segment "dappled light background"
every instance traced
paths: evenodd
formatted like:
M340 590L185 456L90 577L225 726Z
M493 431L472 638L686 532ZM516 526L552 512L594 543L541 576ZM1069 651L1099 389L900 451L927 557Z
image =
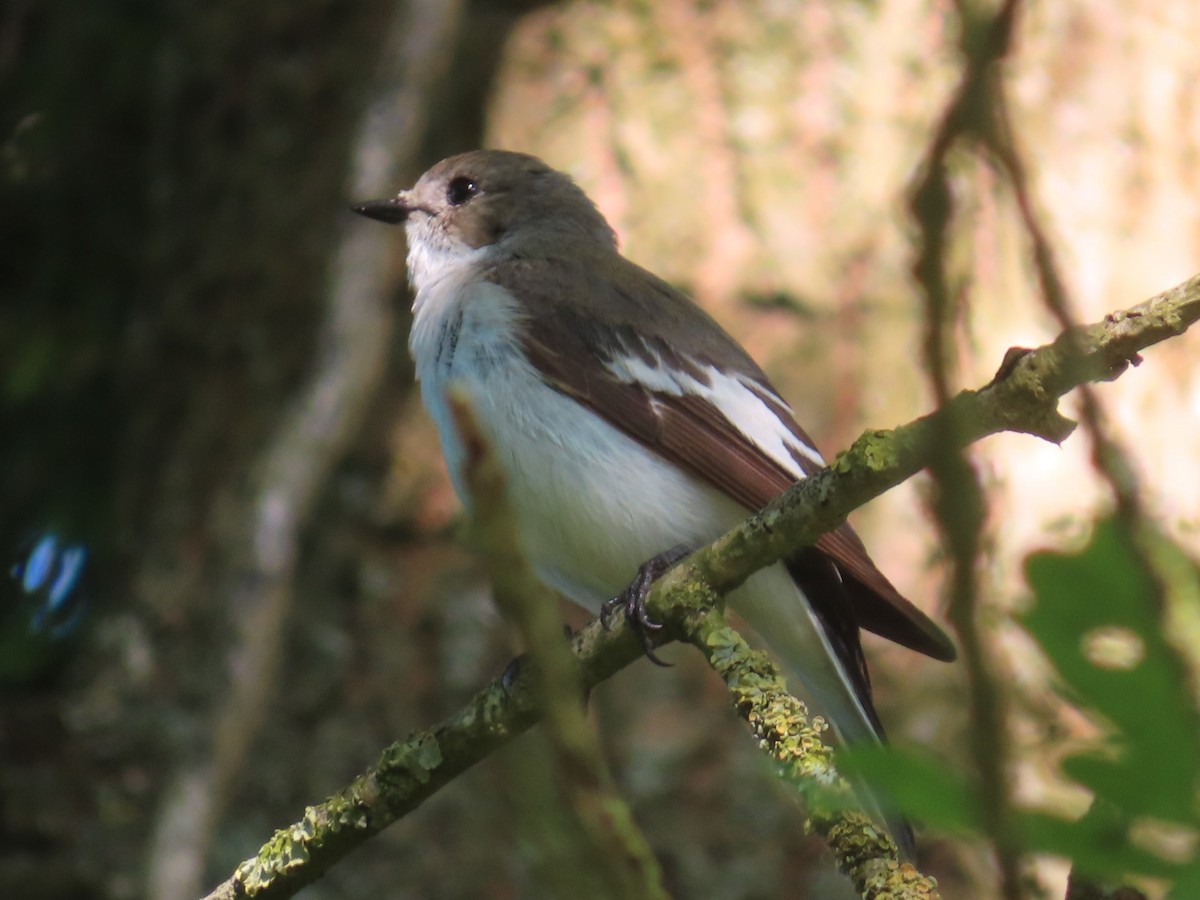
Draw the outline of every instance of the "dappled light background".
M930 0L388 3L305 3L111 11L82 26L64 13L23 3L0 15L2 244L3 534L14 543L31 528L67 528L94 547L88 623L55 663L0 698L0 896L182 899L201 895L282 826L372 763L381 747L443 717L506 665L515 651L458 532L460 510L411 381L402 233L350 217L348 203L404 187L440 156L482 145L528 151L573 174L615 226L626 255L693 293L759 360L830 458L867 428L889 428L929 411L907 189L961 68L954 5ZM1188 0L1144 4L1071 0L1025 8L1007 73L1016 138L1081 322L1142 300L1200 270L1200 7ZM594 693L591 702L611 765L679 898L839 897L845 889L732 711L719 681L680 648L668 672L640 662ZM1057 778L1054 760L1096 728L1055 698L1050 670L1014 622L1026 600L1021 562L1032 549L1076 546L1108 499L1081 434L1058 446L1002 434L970 451L988 492L983 612L1010 699L1020 801L1082 812L1088 800ZM551 897L572 895L570 847L536 732L478 767L305 891L303 897ZM985 161L960 149L952 156L956 387L985 385L1011 346L1038 346L1054 336L1011 196ZM1200 558L1200 341L1193 333L1150 350L1141 366L1096 391L1166 528ZM924 750L965 771L963 672L870 640L868 649L882 717L895 743ZM853 517L881 569L935 618L943 614L941 554L919 476ZM926 832L921 860L951 898L995 896L986 848ZM1066 867L1043 859L1034 872L1050 896L1062 896Z

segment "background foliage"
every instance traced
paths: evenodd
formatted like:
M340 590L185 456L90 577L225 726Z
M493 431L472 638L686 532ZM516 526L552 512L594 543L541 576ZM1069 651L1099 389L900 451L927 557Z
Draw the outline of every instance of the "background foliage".
M917 355L922 327L905 190L958 76L956 10L929 0L518 4L498 2L18 3L0 11L0 535L15 554L31 529L59 528L93 547L90 619L70 646L0 698L0 895L31 897L197 897L281 823L358 772L382 745L450 711L512 655L475 562L455 541L457 507L410 385L401 237L350 219L348 201L389 193L442 155L482 144L528 150L573 173L612 219L628 255L688 288L761 359L821 446L832 454L865 427L898 424L931 406ZM1026 7L1005 72L1018 141L1082 320L1140 299L1193 273L1200 254L1200 108L1194 103L1200 11L1188 0L1145 5L1077 0ZM1058 816L1081 816L1096 780L1139 785L1136 808L1165 847L1161 820L1180 824L1159 782L1125 781L1156 707L1195 717L1177 670L1149 689L1082 683L1072 664L1071 621L1046 618L1089 605L1074 566L1101 565L1089 578L1119 584L1089 526L1111 503L1082 437L1058 448L1006 434L971 451L987 492L980 614L1007 702L1015 799ZM689 653L670 674L635 665L593 698L608 757L678 897L833 897L837 882L727 708L722 687ZM307 891L307 896L470 897L563 896L573 853L542 775L546 750L535 733L474 772ZM947 257L957 300L950 323L955 384L983 384L1010 345L1041 343L1057 330L1041 304L1011 195L984 160L960 150L949 160L958 213ZM1164 529L1196 557L1200 494L1200 374L1195 334L1155 349L1137 372L1102 390L1102 402L1140 477L1145 501ZM965 770L962 671L870 644L882 714L894 739ZM907 595L938 611L944 562L921 481L896 490L855 519L878 561ZM989 896L996 879L984 845L935 828L922 841L923 862L950 896ZM1169 595L1165 619L1175 646L1195 647L1195 597ZM1090 751L1097 736L1114 727L1132 744L1124 771ZM1028 873L1051 896L1062 896L1066 864L1046 855ZM1126 619L1150 660L1162 633ZM1152 755L1147 779L1182 763Z

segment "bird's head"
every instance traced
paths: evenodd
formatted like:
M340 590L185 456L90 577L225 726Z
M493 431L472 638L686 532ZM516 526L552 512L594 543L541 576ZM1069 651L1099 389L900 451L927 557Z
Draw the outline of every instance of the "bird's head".
M412 188L387 199L368 201L352 207L359 214L391 224L405 223L409 242L410 273L417 283L434 267L476 258L480 252L496 251L517 257L540 257L615 249L614 233L592 202L570 177L553 169L534 156L506 151L478 150L447 158L426 171Z

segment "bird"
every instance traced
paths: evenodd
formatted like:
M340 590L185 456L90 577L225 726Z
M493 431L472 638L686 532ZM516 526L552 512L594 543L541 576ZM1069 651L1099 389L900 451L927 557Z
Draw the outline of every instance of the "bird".
M684 293L620 254L614 230L575 180L532 155L503 150L474 150L441 160L394 197L357 203L355 213L406 229L408 277L415 296L409 344L424 405L435 422L449 474L469 516L473 506L464 469L467 454L451 403L451 392L465 399L485 440L503 468L522 549L540 580L593 613L609 613L618 601L632 614L641 613L626 587L639 578L643 587L688 551L712 542L794 484L825 467L825 460L756 361L714 319ZM812 705L844 745L884 742L859 633L863 628L937 660L953 661L956 647L939 626L899 592L876 566L852 526L845 523L810 546L754 574L728 596L728 603L760 636L802 685ZM906 858L915 854L910 829L869 795Z

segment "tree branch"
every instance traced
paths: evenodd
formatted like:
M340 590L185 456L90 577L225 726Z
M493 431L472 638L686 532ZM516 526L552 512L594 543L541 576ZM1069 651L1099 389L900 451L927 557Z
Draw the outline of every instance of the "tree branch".
M699 649L724 680L736 710L744 718L763 749L778 763L781 776L795 787L807 810L809 827L827 842L837 863L865 900L936 900L939 896L936 881L920 873L912 864L899 862L895 842L864 813L858 811L859 800L834 766L833 751L820 737L827 726L821 718L810 720L806 705L787 691L783 676L765 653L753 650L725 620L714 594L714 606L694 612L680 624L690 642Z
M1010 351L993 381L981 389L961 392L940 410L891 431L868 431L826 469L800 482L747 521L663 576L649 599L650 610L669 626L670 635L698 643L714 663L758 664L753 655L719 653L726 630L713 615L714 603L760 568L770 565L840 524L851 511L923 469L932 457L936 439L962 447L993 433L1013 430L1061 443L1075 426L1058 412L1058 398L1085 382L1111 380L1140 360L1139 351L1183 332L1200 318L1200 275L1135 307L1108 315L1102 322L1070 330L1039 349ZM538 721L540 714L533 689L535 668L531 664L509 679L497 678L451 718L386 749L374 767L326 802L308 808L301 821L277 832L256 857L241 864L232 877L209 895L208 900L290 897L378 831L405 815L465 770ZM590 689L642 655L640 643L626 627L607 633L594 621L571 641L583 689ZM809 797L812 823L835 847L854 848L838 855L842 869L861 881L863 865L894 869L894 850L885 839L865 853L860 838L873 829L855 828L858 813L830 813L815 794ZM801 777L810 769L831 778L825 749L794 706L783 744L802 753L791 767ZM761 705L736 699L740 712L758 729ZM756 677L737 667L736 678L753 688ZM933 896L921 885L907 896ZM758 691L759 699L769 700L775 695Z

